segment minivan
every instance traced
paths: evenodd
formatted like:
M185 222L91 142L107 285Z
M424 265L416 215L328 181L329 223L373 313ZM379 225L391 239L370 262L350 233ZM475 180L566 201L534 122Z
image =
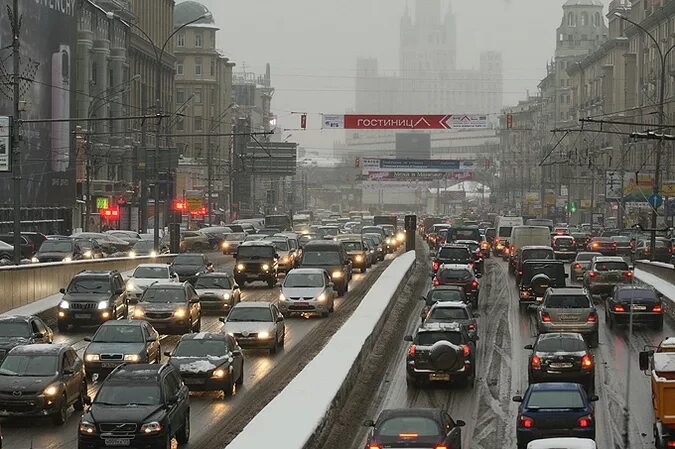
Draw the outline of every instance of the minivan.
M344 296L348 290L350 281L352 276L352 264L348 254L342 242L336 241L310 241L305 245L300 265L303 268L324 268L330 275L332 281L339 296Z

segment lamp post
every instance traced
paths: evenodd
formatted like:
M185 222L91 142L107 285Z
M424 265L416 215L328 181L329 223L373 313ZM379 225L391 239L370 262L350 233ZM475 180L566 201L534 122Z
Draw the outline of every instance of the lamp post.
M155 154L154 163L155 179L154 202L154 248L159 254L159 204L160 200L159 189L159 158L160 152L161 122L161 82L162 60L166 47L174 36L181 30L194 23L212 16L210 12L204 14L176 28L166 39L161 46L156 45L155 41L140 27L134 23L124 22L125 24L138 30L150 43L155 54L155 62L156 66L155 75L155 111L158 121L156 129L155 142Z
M655 172L653 193L654 197L658 197L660 189L661 179L661 163L664 144L663 134L664 134L663 128L665 121L665 113L664 108L665 104L666 74L666 65L669 54L675 49L675 45L671 46L665 53L655 37L649 31L639 24L620 13L614 12L615 16L631 24L645 33L654 43L659 54L661 67L659 84L658 123L662 136L657 145L655 164ZM655 257L657 219L657 208L652 206L651 219L650 244L650 260Z

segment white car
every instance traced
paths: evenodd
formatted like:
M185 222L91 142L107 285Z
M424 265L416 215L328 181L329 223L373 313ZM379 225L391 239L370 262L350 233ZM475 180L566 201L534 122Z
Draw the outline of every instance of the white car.
M126 286L127 296L130 301L137 302L141 297L144 291L151 285L156 283L175 282L179 282L178 274L171 272L169 265L165 264L139 264L132 275L127 281Z
M221 331L234 337L241 348L248 349L268 349L272 355L279 349L283 348L285 340L285 327L284 318L277 306L269 302L240 302L231 309L227 318L219 318L224 325Z
M527 449L596 449L596 444L592 439L578 438L566 438L555 438L541 439L532 441L528 444Z
M318 268L301 268L291 270L286 276L283 283L278 305L281 312L285 317L293 313L316 313L326 318L334 309L335 293L334 286L328 274L325 270Z

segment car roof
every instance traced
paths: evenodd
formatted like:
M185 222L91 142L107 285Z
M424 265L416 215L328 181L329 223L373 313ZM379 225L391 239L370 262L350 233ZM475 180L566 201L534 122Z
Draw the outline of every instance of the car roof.
M591 439L571 437L558 437L554 438L548 438L533 440L527 444L527 449L550 449L555 448L578 449L596 449L596 443Z
M563 265L563 267L565 263L563 260L553 259L528 259L524 261L524 265L531 265L540 264L544 263L554 265Z
M169 268L168 264L150 263L146 264L138 264L136 268L144 267L145 268Z
M305 246L305 250L310 249L314 247L325 247L338 248L342 246L342 242L331 240L317 240L315 241L309 241Z
M106 277L110 276L114 274L118 274L118 271L115 270L103 271L84 270L84 271L78 273L73 276L76 277L84 277L82 276L90 277L88 276L95 277Z
M58 344L33 344L29 345L21 345L14 347L11 351L12 355L21 354L28 354L32 355L39 354L43 354L47 355L52 354L57 354L69 348L69 346Z
M229 273L223 272L207 272L209 273L204 273L199 276L199 278L219 278L226 277L230 278L233 276Z
M442 245L440 249L447 248L456 248L467 249L465 245L456 243L451 243L453 244L446 244Z
M558 332L556 333L543 333L538 336L538 341L566 338L567 339L573 339L584 340L583 336L579 333L567 332Z
M417 333L427 332L450 331L461 332L462 328L461 324L454 322L448 322L440 323L436 322L434 323L426 323L421 327L417 331Z
M627 262L620 256L596 256L594 259L595 262Z
M269 308L272 304L271 302L261 301L258 301L254 302L240 302L236 304L233 308Z
M116 368L104 381L104 383L111 382L119 383L136 382L141 380L154 381L160 376L160 372L168 365L150 364L123 364Z
M443 290L464 291L464 288L460 286L452 285L439 285L441 286L436 286L429 289L429 292L431 292L439 290Z
M457 308L468 309L469 307L467 304L461 301L444 301L442 302L437 302L431 307L434 308Z
M464 240L457 240L454 242L458 245L475 244L479 244L479 242L475 240L466 239Z
M625 284L617 284L615 288L619 291L631 290L632 291L640 290L638 291L651 291L656 293L656 289L653 286L649 285L645 285Z
M145 322L142 320L108 320L101 324L101 326L140 326Z
M426 417L436 419L442 414L442 410L438 409L428 408L400 408L398 409L387 409L382 411L379 416L377 421L380 422L389 419L397 417L407 417L411 416L420 417Z
M582 387L580 384L568 382L544 382L530 385L529 390L532 391L580 391Z
M251 241L246 241L241 244L240 247L269 247L274 248L274 246L271 242L271 240L253 240Z
M582 287L561 287L559 288L550 288L550 295L587 295L587 290Z
M602 256L602 254L598 252L591 252L585 251L587 252L578 252L577 254L577 258L580 255L587 255Z
M471 269L470 265L466 264L442 264L439 268L439 270L444 269L452 269L456 270L463 269L469 270Z
M184 334L180 339L180 341L187 340L215 340L228 341L228 335L223 333L217 332L199 332L197 333Z
M184 289L185 287L185 283L180 283L172 282L168 280L162 280L165 282L156 282L147 287L146 291L149 289L155 288L170 289Z
M30 316L16 315L8 315L6 316L0 316L0 323L5 322L17 322L19 321L28 322L28 320L36 316L32 315Z
M288 274L322 274L326 272L327 271L321 268L296 268L291 270L290 270Z
M556 239L574 239L574 237L570 235L557 235L553 236L554 241Z
M540 250L542 249L547 250L551 250L553 249L549 246L543 245L532 245L528 246L525 246L521 247L521 251L530 250Z

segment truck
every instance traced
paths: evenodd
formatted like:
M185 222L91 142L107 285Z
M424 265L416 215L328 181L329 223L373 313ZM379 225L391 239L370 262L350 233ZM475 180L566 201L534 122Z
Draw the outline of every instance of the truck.
M510 267L512 272L515 274L516 268L516 262L519 257L519 252L522 247L527 246L551 246L551 237L549 228L542 226L526 226L517 226L513 227L510 239L510 244L505 252L508 257Z
M675 447L675 337L669 337L662 341L658 347L645 351L640 352L639 357L640 369L649 375L651 383L654 418L653 431L656 449L664 449Z
M269 215L265 216L265 227L270 228L277 228L281 231L292 231L292 222L291 218L287 215L279 215Z
M398 229L398 223L397 216L393 215L389 215L387 216L374 216L374 225L393 225L394 227L394 234L396 234Z
M512 230L516 226L523 226L523 218L519 216L499 216L496 221L496 236L493 245L494 256L504 256L508 257L508 252L507 252L511 239Z

